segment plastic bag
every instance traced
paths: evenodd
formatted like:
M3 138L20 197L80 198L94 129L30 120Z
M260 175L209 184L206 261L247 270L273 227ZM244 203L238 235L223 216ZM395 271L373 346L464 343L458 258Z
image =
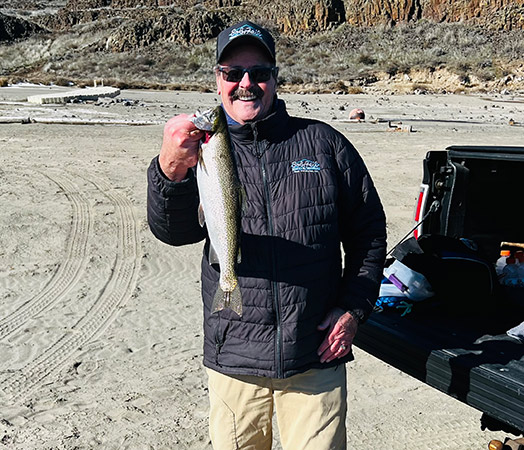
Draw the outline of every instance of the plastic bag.
M391 283L404 296L413 301L421 301L433 296L435 294L425 276L411 269L396 259L390 266L384 269L384 274ZM390 287L383 286L389 291L391 297L393 289Z

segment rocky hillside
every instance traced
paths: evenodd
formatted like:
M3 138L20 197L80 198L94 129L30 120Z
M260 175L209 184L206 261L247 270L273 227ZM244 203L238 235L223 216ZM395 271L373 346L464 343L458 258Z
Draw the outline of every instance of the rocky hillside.
M500 80L510 78L505 87L512 87L524 74L524 0L196 0L5 0L0 10L0 75L5 79L20 77L79 82L83 79L104 78L128 83L188 86L193 83L212 85L213 41L221 29L233 22L248 17L269 27L276 36L284 85L336 85L340 88L368 85L385 78L418 79L416 74L427 73L420 82L432 84L434 78L455 76L457 87L483 86L487 89Z
M279 30L285 34L309 31L321 31L346 23L357 26L392 25L414 22L425 19L440 23L460 23L485 27L495 30L524 29L524 0L319 0L205 0L201 1L181 0L69 0L56 17L50 18L48 25L55 29L63 29L75 24L110 16L121 15L135 18L145 14L159 18L167 18L175 12L183 16L195 11L212 13L206 21L233 20L239 17L252 17L255 10L257 19L274 23ZM206 29L200 39L207 39ZM192 34L198 35L198 30Z

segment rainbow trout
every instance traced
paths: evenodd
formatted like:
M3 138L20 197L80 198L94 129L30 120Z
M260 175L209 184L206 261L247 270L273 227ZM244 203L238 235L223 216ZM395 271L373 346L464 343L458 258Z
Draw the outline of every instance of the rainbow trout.
M191 119L197 128L206 132L206 137L199 150L199 161L197 165L197 181L200 199L199 220L201 226L206 225L211 245L209 253L209 264L218 263L220 268L219 287L216 292L212 306L212 313L227 308L242 316L242 302L235 267L239 257L240 213L240 188L231 147L225 114L220 105L214 109L199 113Z

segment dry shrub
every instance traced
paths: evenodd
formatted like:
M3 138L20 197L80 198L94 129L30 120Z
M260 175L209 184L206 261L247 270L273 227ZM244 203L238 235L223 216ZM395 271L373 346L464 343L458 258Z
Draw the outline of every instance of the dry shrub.
M488 68L482 68L475 72L475 74L480 80L484 82L493 81L495 78L495 70L490 67Z
M357 94L363 94L364 92L364 91L361 87L357 86L350 86L349 88L348 86L347 93L350 94L354 95Z
M75 83L76 86L80 88L84 88L93 86L93 80L77 80ZM104 79L104 86L105 84L106 83Z
M347 93L348 89L348 87L344 81L340 80L331 85L330 88L332 91L336 92L340 92Z
M364 65L369 66L375 65L377 61L375 57L367 53L362 53L357 56L357 62Z
M428 87L429 86L419 83L414 83L411 87L411 91L415 93L427 93L429 92Z
M63 77L59 77L55 79L54 84L58 86L62 86L66 87L71 86L72 82L68 79Z
M9 81L8 79L4 77L0 77L0 87L7 87L9 83L8 81Z

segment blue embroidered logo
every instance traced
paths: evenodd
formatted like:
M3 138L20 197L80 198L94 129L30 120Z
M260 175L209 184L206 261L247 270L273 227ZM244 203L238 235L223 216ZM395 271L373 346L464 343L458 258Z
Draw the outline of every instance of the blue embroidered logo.
M292 170L294 173L307 172L317 172L321 170L320 164L318 162L305 159L301 160L292 162L291 165Z
M231 40L239 36L244 35L251 35L260 39L262 39L262 35L260 31L246 24L241 27L232 30L229 35L229 40Z

